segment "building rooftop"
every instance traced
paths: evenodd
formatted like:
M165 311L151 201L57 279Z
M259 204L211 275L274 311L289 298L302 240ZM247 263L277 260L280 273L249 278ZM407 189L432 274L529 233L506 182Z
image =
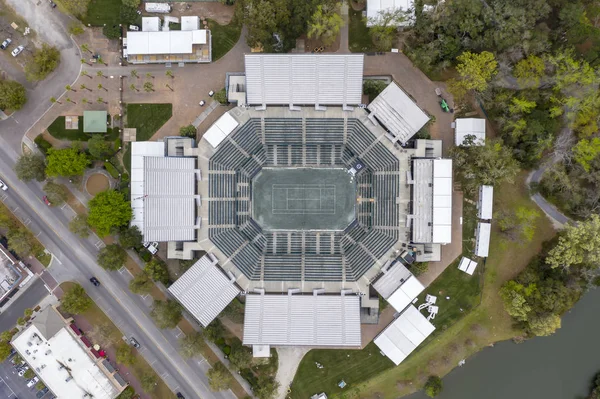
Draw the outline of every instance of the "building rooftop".
M71 334L60 316L55 309L49 307L36 317L33 323L14 338L11 344L36 373L48 388L59 398L84 398L86 394L96 399L114 399L120 391L89 355L77 338Z
M466 140L469 135L473 141L473 145L485 145L486 129L486 123L485 119L477 118L459 118L455 120L455 146L466 145Z
M169 292L205 327L212 322L235 297L240 293L240 289L235 285L235 277L226 275L218 266L216 258L207 253L199 260L169 287Z
M372 20L380 18L380 11L386 11L390 10L401 9L405 11L410 11L413 6L413 0L367 0L367 26L372 26ZM399 24L399 26L407 25L408 22Z
M401 263L396 261L382 268L383 274L372 284L374 289L396 310L400 312L404 310L425 288L416 277Z
M479 191L478 214L478 218L485 220L491 220L493 216L493 186L485 185L481 185Z
M361 104L364 55L360 54L347 55L335 54L246 54L245 60L247 105L356 105Z
M182 16L181 19L181 30L184 31L190 31L199 30L200 24L200 20L198 16Z
M142 31L145 32L159 32L161 23L160 22L160 18L156 16L152 16L154 17L142 17Z
M240 124L228 113L224 113L201 137L207 141L215 148Z
M487 257L489 253L489 249L491 234L491 224L487 222L479 222L477 226L476 233L475 254L480 257Z
M83 116L83 129L84 133L107 133L107 111L84 111Z

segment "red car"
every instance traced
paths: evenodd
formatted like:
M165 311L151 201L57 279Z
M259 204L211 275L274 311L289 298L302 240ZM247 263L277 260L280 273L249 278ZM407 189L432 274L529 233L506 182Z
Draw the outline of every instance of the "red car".
M43 196L43 200L46 205L51 206L51 204L47 197L48 196Z

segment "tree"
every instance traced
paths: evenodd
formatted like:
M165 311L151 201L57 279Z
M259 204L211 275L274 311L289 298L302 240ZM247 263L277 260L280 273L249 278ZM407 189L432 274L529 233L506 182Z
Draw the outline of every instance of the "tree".
M166 265L161 259L154 258L149 262L145 264L144 270L148 275L151 278L155 281L158 281L164 284L168 284L170 280L168 270Z
M231 352L229 356L229 360L232 367L236 370L241 370L247 368L251 366L253 356L251 350L247 347L245 347L236 341L236 343L232 345Z
M119 234L119 243L123 248L128 249L134 248L138 249L142 247L143 237L141 232L137 226L133 226L121 230Z
M318 5L317 8L310 21L307 34L311 38L320 38L325 47L331 45L335 40L340 30L344 26L344 21L340 15L336 12L341 7L340 3L333 5Z
M46 173L45 171L46 167L45 160L43 156L31 153L33 154L24 154L19 157L14 167L15 173L20 180L27 182L33 180L39 181L40 182L46 180Z
M560 316L550 313L539 315L534 315L529 319L528 324L528 328L529 332L536 336L547 336L553 334L557 329L561 327L561 320Z
M45 184L43 189L46 194L48 200L52 206L59 206L65 203L68 199L68 190L62 185L50 181Z
M550 250L546 259L546 263L554 268L561 267L565 269L576 266L580 266L590 268L597 268L600 261L600 216L596 214L592 214L587 220L580 222L576 225L567 224L560 236L557 244Z
M90 233L86 215L76 215L69 223L69 230L73 233L77 235L82 238L87 238Z
M61 176L68 177L80 175L84 174L86 168L90 165L90 161L87 155L76 148L72 147L70 148L60 149L50 148L47 152L47 159L46 174L52 177Z
M128 366L135 364L136 358L133 352L133 348L126 344L122 344L117 347L116 354L116 361L121 364Z
M546 66L543 59L535 55L529 55L528 57L521 60L516 64L513 73L518 80L520 85L525 86L531 85L534 86L538 86L542 77L544 76Z
M441 393L443 387L441 378L437 376L430 376L427 381L424 387L425 392L427 396L431 397L435 397Z
M532 311L532 307L527 302L527 298L537 291L537 287L531 286L526 287L523 285L513 280L510 280L501 287L500 295L503 300L505 309L510 316L519 321L527 321L529 313Z
M99 90L103 90L108 91L108 89L106 89L103 85L99 83L97 87L98 87Z
M23 85L15 81L9 80L0 80L0 109L5 110L7 109L20 110L27 101L26 91Z
M536 209L520 206L513 212L510 210L504 210L497 213L496 218L499 227L501 231L506 237L512 241L523 242L530 242L534 237L536 225L536 220L539 218L540 214Z
M260 375L258 379L257 386L254 390L255 395L259 399L273 399L279 388L279 384L275 378L271 376L264 375Z
M193 333L186 335L179 340L180 346L180 351L182 356L186 358L191 358L197 355L201 354L206 344L201 334L197 332L193 332Z
M157 383L157 381L156 374L152 373L144 373L141 378L140 381L143 390L148 393L152 392L156 389Z
M197 130L195 126L191 125L186 125L188 126L181 127L179 132L181 136L193 138L195 139L197 134Z
M119 25L113 24L106 24L103 28L102 33L109 39L114 39L112 40L119 39L121 36L121 28Z
M75 284L74 286L66 291L61 299L62 307L65 311L71 314L78 314L82 313L86 311L92 306L93 302L86 293L83 287L79 284Z
M215 319L203 330L203 334L206 339L212 342L215 342L225 334L225 330L223 325L219 319Z
M38 391L41 390L42 390L47 387L45 385L42 381L40 381L36 383L35 387Z
M155 91L154 88L154 86L152 82L145 82L143 86L144 90L147 92L151 92Z
M133 278L129 283L129 287L130 291L136 294L142 295L143 294L147 294L151 292L154 285L153 281L150 278L144 271L140 273L136 274Z
M0 341L0 361L3 361L7 359L10 355L12 351L12 347L10 343L4 341Z
M229 389L233 381L233 378L228 369L219 361L213 365L213 367L208 370L207 375L209 383L211 390L216 391L220 391L224 390Z
M173 70L168 70L165 72L165 76L169 77L173 79L174 79L175 76L174 75L172 71Z
M43 42L41 49L35 51L33 55L33 62L27 63L25 67L25 72L28 80L33 81L42 80L46 78L50 73L56 69L60 62L60 53L58 49Z
M84 29L83 25L79 22L74 21L70 23L69 22L68 30L70 34L76 36L80 35L84 33ZM81 47L83 51L83 44Z
M244 11L248 14L244 16L244 20L247 24L248 33L247 36L247 44L251 47L262 46L265 52L281 52L287 50L285 44L289 31L291 27L290 20L292 13L292 9L286 0L244 0ZM301 19L302 28L305 29L306 23L314 11L310 9L310 15L295 15Z
M11 250L17 253L20 257L24 258L31 254L33 249L31 233L24 227L20 227L18 228L9 230L6 235L8 239L8 245Z
M160 301L162 300L155 300L153 304L152 310L150 314L153 319L158 327L162 329L171 329L176 327L182 317L182 308L180 304L172 300Z
M98 194L88 203L89 207L89 211L88 222L91 227L95 228L98 234L103 237L109 234L112 229L122 227L128 223L132 216L132 211L129 203L125 198L123 193L113 190L107 190Z
M0 341L5 342L10 342L14 334L13 330L5 330L7 331L3 331L0 335Z
M369 101L371 101L379 95L388 85L387 81L376 79L365 79L363 82L363 94L368 95L369 97Z
M223 88L215 93L213 97L215 101L219 102L222 105L227 105L228 103L227 96L225 88Z
M457 93L458 97L461 97L462 91L466 92L472 90L480 93L486 90L490 81L497 73L497 62L492 52L484 51L478 54L467 51L457 57L458 63L456 67L457 71L462 78L458 81L452 81L453 92Z
M582 166L586 172L590 172L591 165L591 161L597 158L600 153L600 138L596 137L589 140L585 139L580 140L573 148L573 156L576 162Z
M113 147L111 142L105 141L103 136L99 134L94 134L88 141L88 149L91 155L94 159L103 160L110 156L113 151Z
M140 0L122 0L122 4L127 7L134 8L135 8L139 7L140 3Z
M110 244L100 250L98 254L97 261L100 266L107 270L118 270L123 267L127 258L127 253L122 247L117 244Z
M131 386L127 386L117 397L117 399L133 399L133 398L135 395L135 391Z
M35 372L31 369L27 369L22 377L28 380L34 378L35 376Z
M398 26L405 23L408 19L408 13L399 7L397 8L393 8L380 10L377 16L369 18L369 24L371 27L369 33L376 48L381 51L389 51L397 34Z
M134 24L138 21L138 17L137 10L138 9L124 5L120 8L120 20L125 24Z
M139 89L135 86L136 85L132 83L130 86L131 91L132 90L136 90L135 91L139 92Z
M26 324L26 320L22 317L19 317L17 320L17 325L22 326Z

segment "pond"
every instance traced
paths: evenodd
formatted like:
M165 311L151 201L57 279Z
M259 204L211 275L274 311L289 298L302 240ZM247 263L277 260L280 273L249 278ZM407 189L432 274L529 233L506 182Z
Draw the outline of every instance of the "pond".
M563 317L562 328L550 337L538 337L517 345L511 341L502 342L480 352L467 360L466 365L455 369L443 379L444 391L436 398L443 399L578 399L588 396L593 377L600 369L600 289L595 289L586 294L572 310ZM405 398L410 399L428 399L422 391Z

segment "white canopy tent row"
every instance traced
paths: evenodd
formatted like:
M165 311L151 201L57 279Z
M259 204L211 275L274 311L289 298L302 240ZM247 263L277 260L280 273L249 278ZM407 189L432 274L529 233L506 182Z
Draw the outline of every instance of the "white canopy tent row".
M393 262L391 261L382 268L383 274L373 283L373 287L396 311L400 312L410 305L417 296L424 290L424 286L420 282L403 264L397 261Z
M459 263L458 269L470 275L472 275L474 272L477 266L477 262L465 257L463 257Z
M479 199L477 207L478 211L478 218L485 220L491 220L493 216L493 186L485 185L481 185L479 191Z

